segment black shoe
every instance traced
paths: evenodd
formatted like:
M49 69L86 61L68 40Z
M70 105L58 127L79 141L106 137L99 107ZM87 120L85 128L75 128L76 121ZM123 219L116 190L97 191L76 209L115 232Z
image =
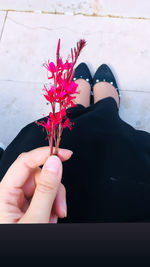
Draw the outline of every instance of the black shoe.
M93 88L95 84L99 82L107 82L114 86L118 94L119 98L119 104L120 102L120 95L121 97L119 90L114 76L112 72L109 67L105 64L102 64L97 70L93 78Z
M73 81L76 81L77 79L81 79L79 78L86 80L90 85L92 89L93 84L93 80L89 69L87 65L86 64L82 62L83 63L81 63L76 67L75 72L73 77ZM91 89L91 105L93 102L93 93Z

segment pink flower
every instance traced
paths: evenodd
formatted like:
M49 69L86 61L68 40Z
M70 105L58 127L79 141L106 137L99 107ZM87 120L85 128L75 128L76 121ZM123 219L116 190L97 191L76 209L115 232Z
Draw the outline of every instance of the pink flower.
M70 120L68 118L62 123L62 127L65 128L67 127L68 128L71 130L73 128L71 128L74 123L70 122Z
M76 90L78 86L78 84L76 84L73 80L71 83L66 81L67 80L64 80L62 81L63 89L64 87L67 95L75 94L76 92Z
M56 68L54 63L53 62L49 62L49 60L47 64L45 63L44 65L46 69L50 72L51 72L52 76L50 77L47 78L50 79L51 79L55 77L55 75L54 75L56 71Z
M46 139L51 136L52 122L47 116L47 122L43 121L41 122L36 121L36 124L40 126L43 126L47 131L48 132L47 137Z
M86 43L84 39L77 42L77 47L71 50L71 62L69 62L69 55L65 63L60 56L60 39L59 39L56 52L56 64L53 62L48 60L48 62L43 64L47 71L48 75L48 79L53 79L53 85L50 85L49 89L45 84L43 89L45 92L44 96L47 101L50 102L52 108L52 112L50 112L46 123L44 121L36 124L43 126L47 131L47 136L50 140L50 149L51 147L50 155L53 154L53 140L55 141L56 155L60 142L61 136L63 129L67 127L71 130L72 124L66 114L66 109L71 106L71 107L75 107L74 100L76 98L77 90L78 85L72 80L74 73L74 67L78 57ZM55 114L55 106L56 102L60 104L60 111Z
M44 89L42 90L45 90L47 94L46 96L44 93L44 97L47 98L45 99L51 103L53 103L54 100L55 102L55 93L54 95L55 91L55 87L54 86L50 86L52 87L48 90L44 84Z
M63 119L66 118L66 108L64 108L58 112L54 114L51 112L49 114L50 121L52 122L55 128L56 129L58 125L62 123ZM63 127L63 124L62 125Z

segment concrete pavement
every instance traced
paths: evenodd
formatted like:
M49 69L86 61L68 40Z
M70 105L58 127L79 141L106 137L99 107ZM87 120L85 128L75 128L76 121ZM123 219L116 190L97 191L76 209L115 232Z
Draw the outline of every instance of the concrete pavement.
M45 69L41 66L46 59L54 59L58 38L61 38L61 53L65 59L71 49L81 37L87 40L87 45L79 58L78 63L83 61L87 63L93 75L100 64L105 63L111 67L116 77L122 96L121 101L120 114L121 118L137 129L145 130L150 132L150 29L150 20L144 11L137 9L138 15L134 13L132 18L128 18L133 14L122 14L121 10L115 13L110 16L97 14L97 16L91 14L87 14L83 7L82 12L86 14L75 15L66 11L62 14L50 14L48 10L44 10L37 11L40 6L28 10L28 6L23 10L14 6L14 11L8 11L13 9L10 5L10 1L0 1L0 7L0 26L0 90L1 94L0 99L0 141L6 146L11 142L23 126L35 120L42 117L42 114L47 114L49 109L42 94L43 83L47 82ZM91 1L83 1L88 5L92 8ZM30 3L34 1L22 1ZM35 3L41 3L44 1L38 1ZM14 1L17 6L18 1ZM144 15L146 17L140 18Z

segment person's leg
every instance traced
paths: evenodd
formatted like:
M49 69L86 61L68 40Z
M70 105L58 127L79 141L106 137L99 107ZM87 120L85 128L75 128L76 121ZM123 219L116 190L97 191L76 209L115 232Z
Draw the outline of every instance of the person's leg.
M76 84L78 84L77 90L78 94L74 94L75 98L73 102L77 105L77 104L79 105L78 107L82 109L89 107L90 105L91 92L92 78L90 71L86 63L82 62L76 68L74 73L73 80ZM73 110L72 108L71 110Z
M75 104L80 104L84 106L85 107L91 106L90 105L90 98L91 88L90 84L85 80L83 79L79 79L74 82L78 84L77 91L78 93L79 91L79 94L75 94L76 98L74 101Z
M119 97L117 92L114 86L107 82L99 82L95 84L93 88L94 102L95 103L102 99L107 97L111 97L115 99L116 102L118 107L119 107Z

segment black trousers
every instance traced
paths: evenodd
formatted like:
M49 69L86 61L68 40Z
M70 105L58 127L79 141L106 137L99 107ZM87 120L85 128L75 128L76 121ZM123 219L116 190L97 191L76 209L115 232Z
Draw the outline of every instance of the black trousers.
M101 100L87 108L81 105L68 109L67 113L69 118L74 124L71 131L68 129L64 129L61 140L60 147L70 149L74 152L72 157L68 161L63 163L63 174L62 183L66 186L67 196L68 216L64 219L59 219L59 223L68 222L72 223L91 222L123 222L150 221L150 134L144 131L136 130L119 117L117 105L115 101L111 96ZM23 128L6 149L0 162L0 179L2 179L8 169L20 153L29 151L36 148L48 145L48 140L45 140L47 131L43 131L43 127L39 126L32 122ZM46 119L42 118L39 121Z

